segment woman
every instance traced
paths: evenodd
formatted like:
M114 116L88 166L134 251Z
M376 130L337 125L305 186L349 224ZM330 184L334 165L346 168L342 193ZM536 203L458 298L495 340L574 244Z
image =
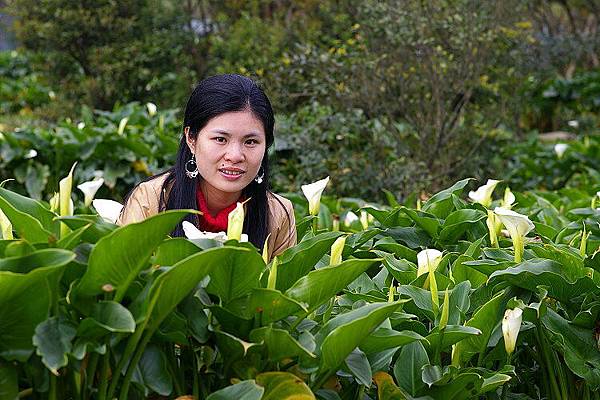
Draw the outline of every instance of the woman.
M202 212L202 216L188 215L185 219L204 231L216 232L227 230L227 217L238 201L245 201L246 216L243 231L258 249L262 249L268 236L269 259L297 243L292 202L269 191L269 166L267 149L273 144L274 115L270 102L262 90L251 79L238 75L220 75L207 78L198 84L188 101L185 112L183 133L174 167L139 184L129 195L117 223L121 225L142 220L161 211L176 209L196 209ZM173 236L185 236L180 223L173 232Z

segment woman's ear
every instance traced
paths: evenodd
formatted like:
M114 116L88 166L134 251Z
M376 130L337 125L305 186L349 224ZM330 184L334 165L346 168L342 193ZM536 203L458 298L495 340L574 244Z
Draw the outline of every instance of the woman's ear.
M187 125L184 129L184 133L186 140L186 142L191 153L194 154L195 142L195 141L190 135L190 127L188 126Z

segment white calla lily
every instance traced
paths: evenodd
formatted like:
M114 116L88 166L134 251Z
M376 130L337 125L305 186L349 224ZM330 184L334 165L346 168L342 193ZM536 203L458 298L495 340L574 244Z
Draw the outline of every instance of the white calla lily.
M489 179L485 185L481 186L475 191L470 191L468 197L474 201L481 204L485 207L489 207L492 201L491 197L494 190L498 183L502 181Z
M502 201L501 202L501 207L508 209L511 209L516 199L509 187L508 186L505 190L504 196Z
M112 223L116 223L117 220L123 207L123 205L115 201L107 199L93 199L92 204L97 213L106 221Z
M98 190L104 183L104 178L99 179L85 182L76 187L83 192L84 196L84 203L87 208L91 204L94 197Z
M211 239L216 240L220 242L224 242L228 240L228 237L226 233L222 231L218 232L209 232L200 230L194 225L188 221L183 221L182 226L184 233L188 239ZM242 234L239 242L248 242L248 237L246 234Z
M519 308L512 309L514 310L508 309L506 310L502 321L502 329L506 351L508 355L511 355L514 351L516 344L522 321L522 310Z
M568 148L569 147L568 144L562 143L558 143L554 145L554 150L557 155L559 159L563 157L564 154Z
M124 131L128 121L128 117L125 117L120 120L117 132L119 135L123 135L124 133Z
M60 203L59 193L57 192L55 192L49 202L50 207L50 211L55 212L59 209Z
M157 107L154 103L150 102L149 101L146 105L148 112L149 116L153 116L155 115L157 111Z
M569 122L567 123L569 127L576 129L579 127L579 122L576 120L569 120L571 121L567 121Z
M495 207L494 212L507 229L513 242L515 257L515 262L521 262L524 250L524 243L526 235L536 227L531 220L525 215L500 207Z
M228 216L227 237L229 239L234 239L240 241L242 234L245 215L243 203L238 202L235 209L230 212Z
M344 220L344 224L346 227L350 227L354 222L359 221L359 217L353 212L352 211L348 211L345 216Z
M340 237L335 240L331 247L331 250L330 265L336 265L341 263L342 261L342 254L345 244L346 240L346 236L345 235Z
M329 177L320 180L313 183L301 186L302 191L308 201L309 205L309 214L314 216L318 215L320 206L320 200L323 192L329 181Z
M71 204L71 198L73 178L73 173L76 166L78 162L75 162L72 167L68 175L64 178L60 180L59 185L59 212L60 216L69 216L73 214L73 210ZM67 225L62 222L60 226L60 232L62 238L70 231Z
M421 251L417 255L417 260L418 266L417 277L432 270L436 270L443 256L442 252L436 249L426 249Z
M486 220L486 225L488 229L490 240L490 245L493 247L498 247L498 241L497 237L500 231L502 224L499 219L492 210L487 210L488 216Z
M366 211L362 210L360 212L360 222L363 229L363 230L367 230L368 229L369 219L368 217L369 215Z

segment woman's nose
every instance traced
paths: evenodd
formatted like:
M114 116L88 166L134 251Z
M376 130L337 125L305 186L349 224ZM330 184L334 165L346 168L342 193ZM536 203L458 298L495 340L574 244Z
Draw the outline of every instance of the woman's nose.
M243 161L244 157L243 148L242 150L241 146L235 143L230 143L226 150L225 156L225 160L226 159L232 162L238 162Z

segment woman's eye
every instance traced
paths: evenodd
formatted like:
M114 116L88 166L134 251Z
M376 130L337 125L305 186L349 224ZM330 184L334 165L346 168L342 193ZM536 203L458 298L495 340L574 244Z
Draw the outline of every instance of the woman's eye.
M215 137L214 140L219 143L225 143L226 141L227 140L223 137Z
M246 144L249 145L254 146L258 144L259 143L258 140L254 139L250 139L246 141Z

